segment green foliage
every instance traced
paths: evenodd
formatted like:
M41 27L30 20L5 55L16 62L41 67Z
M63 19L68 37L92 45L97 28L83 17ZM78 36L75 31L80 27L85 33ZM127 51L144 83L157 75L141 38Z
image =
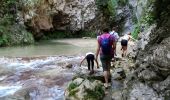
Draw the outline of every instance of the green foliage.
M31 33L27 32L23 26L17 25L9 25L3 26L5 25L0 25L0 46L8 46L12 45L25 44L30 44L34 43L34 39Z
M7 36L3 34L4 35L0 36L0 46L4 46L8 44L8 40Z
M6 23L2 23L2 24L6 24L4 26L2 25L0 25L0 46L4 46L9 44L8 41L8 35L4 33L7 33L8 31L7 27L9 26L6 26L6 25L8 22L7 23L4 21ZM1 23L0 23L0 24L1 24Z
M75 90L71 90L69 93L69 96L73 96L76 97L75 93L76 94L79 90L77 89L73 89Z
M110 0L96 0L96 4L98 8L98 9L103 10L105 8L107 8L108 2Z
M10 5L13 5L17 3L17 0L6 0L5 5L7 5L8 8Z
M108 3L108 10L110 14L111 17L114 18L116 14L116 10L117 4L116 0L109 0Z
M118 4L122 6L125 6L127 4L128 0L117 0Z
M78 37L96 37L96 33L91 31L81 31L79 34L81 35Z
M142 17L141 22L141 23L145 24L150 25L154 23L154 17L152 13L153 12L146 12L144 16Z
M107 15L112 17L113 19L115 15L115 10L117 6L117 1L115 0L96 0L96 4L98 8L98 10L99 8L101 12L102 11L107 17Z
M24 26L22 26L16 23L16 19L18 3L20 1L16 0L1 0L0 3L1 4L0 9L0 46L19 45L17 44L29 44L34 42L34 40L32 34L26 31Z
M46 32L44 39L49 39L64 38L74 38L89 37L96 37L96 33L91 31L80 31L72 33L71 32L61 31L56 31L52 32Z
M69 84L68 90L70 91L74 89L80 85L78 85L76 84L72 82L72 83Z
M132 33L132 37L136 39L138 38L138 35L140 31L140 25L138 24L136 24L134 29Z
M88 94L85 95L85 100L98 100L102 99L102 98L104 95L104 90L101 84L100 86L96 86L94 90L87 89L84 91Z
M47 32L46 37L47 39L51 39L62 38L67 38L68 35L69 34L63 31L55 31L53 32Z
M12 15L6 14L5 14L3 18L0 19L0 25L5 26L12 25L14 22L14 17Z
M69 96L75 96L75 94L80 90L76 89L74 88L76 88L80 85L77 84L72 82L73 83L70 83L68 88L69 92Z

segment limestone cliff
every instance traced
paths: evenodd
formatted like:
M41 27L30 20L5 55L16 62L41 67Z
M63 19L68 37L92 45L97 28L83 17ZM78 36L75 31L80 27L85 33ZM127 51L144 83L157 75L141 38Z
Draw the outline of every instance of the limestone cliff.
M96 18L103 21L103 19L98 18L103 15L101 15L97 16L97 12L96 11L97 9L95 4L95 0L22 0L23 4L23 8L21 16L26 24L33 28L38 32L41 30L48 30L52 29L59 30L68 30L73 31L86 30L90 30L90 28L98 26L100 23L99 21L92 23Z
M134 84L130 84L132 85L132 90L128 93L130 93L129 98L135 98L149 100L155 100L153 99L160 100L169 100L170 96L170 46L170 1L168 0L154 0L156 1L152 4L155 5L152 7L153 9L154 20L156 20L156 23L149 28L148 31L146 30L142 33L139 36L139 43L137 56L136 63L136 68L134 72L136 79L135 81L130 81ZM143 91L153 91L153 92L146 95L146 93L142 92ZM134 87L137 86L142 88L138 89ZM144 93L145 96L140 95ZM135 82L137 81L141 83L139 83ZM144 90L145 87L146 90ZM142 84L144 85L139 85Z

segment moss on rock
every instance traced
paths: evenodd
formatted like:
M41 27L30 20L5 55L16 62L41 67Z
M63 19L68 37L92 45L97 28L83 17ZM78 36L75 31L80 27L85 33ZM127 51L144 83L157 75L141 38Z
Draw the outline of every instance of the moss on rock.
M90 80L81 78L77 78L73 80L71 81L73 82L70 82L67 89L65 94L66 98L66 100L68 99L69 100L102 100L102 99L104 96L104 89L101 82L96 80L92 80L94 81Z
M25 29L23 26L19 25L7 25L9 26L4 27L6 26L1 26L0 32L2 33L0 37L0 46L6 46L17 45L21 45L30 44L34 43L34 39L31 33L26 30Z
M19 6L18 7L19 2L16 0L4 0L0 1L0 2L2 6L0 6L0 46L9 46L13 45L28 44L34 43L34 39L31 33L27 31L25 27L23 26L25 25L20 25L17 19L17 14Z

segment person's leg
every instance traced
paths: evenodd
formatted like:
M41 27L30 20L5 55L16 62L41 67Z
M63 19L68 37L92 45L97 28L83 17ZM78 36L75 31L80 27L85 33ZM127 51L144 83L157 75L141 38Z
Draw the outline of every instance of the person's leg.
M89 60L90 66L89 64L90 68L90 74L89 72L90 75L94 73L94 55L90 54L88 58L89 58Z
M123 40L121 40L121 50L123 50Z
M122 40L122 48L123 50L122 57L124 57L126 53L127 47L127 42L129 41L125 40Z
M116 57L117 55L116 51L117 43L118 42L116 42L114 54L115 54Z
M89 60L91 61L91 70L94 71L94 60L93 59Z
M122 57L124 57L125 53L125 46L123 46L122 49L123 50L122 53Z
M108 71L104 71L104 76L106 87L108 86Z
M90 60L88 56L87 56L86 60L87 58L88 70L90 70Z
M94 70L94 62L95 58L94 55L91 55L91 68L93 72Z
M101 56L101 60L104 73L103 72L105 82L104 85L106 88L110 85L108 84L109 82L110 72L110 68L111 56L108 57L106 57L102 58Z
M126 56L127 52L127 46L125 47L124 56Z
M104 71L104 75L105 83L104 84L106 88L109 86L110 86L109 83L109 79L111 79L111 77L110 70L106 71Z
M90 59L90 66L91 66L89 75L93 74L94 72L94 63L92 59Z

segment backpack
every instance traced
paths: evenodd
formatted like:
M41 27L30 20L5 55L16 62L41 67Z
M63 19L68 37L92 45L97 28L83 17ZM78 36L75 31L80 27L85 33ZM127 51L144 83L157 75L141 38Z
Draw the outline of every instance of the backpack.
M112 51L112 44L111 35L109 34L104 34L100 36L100 41L99 39L100 42L99 43L101 47L102 51L103 54L106 55L110 55Z

